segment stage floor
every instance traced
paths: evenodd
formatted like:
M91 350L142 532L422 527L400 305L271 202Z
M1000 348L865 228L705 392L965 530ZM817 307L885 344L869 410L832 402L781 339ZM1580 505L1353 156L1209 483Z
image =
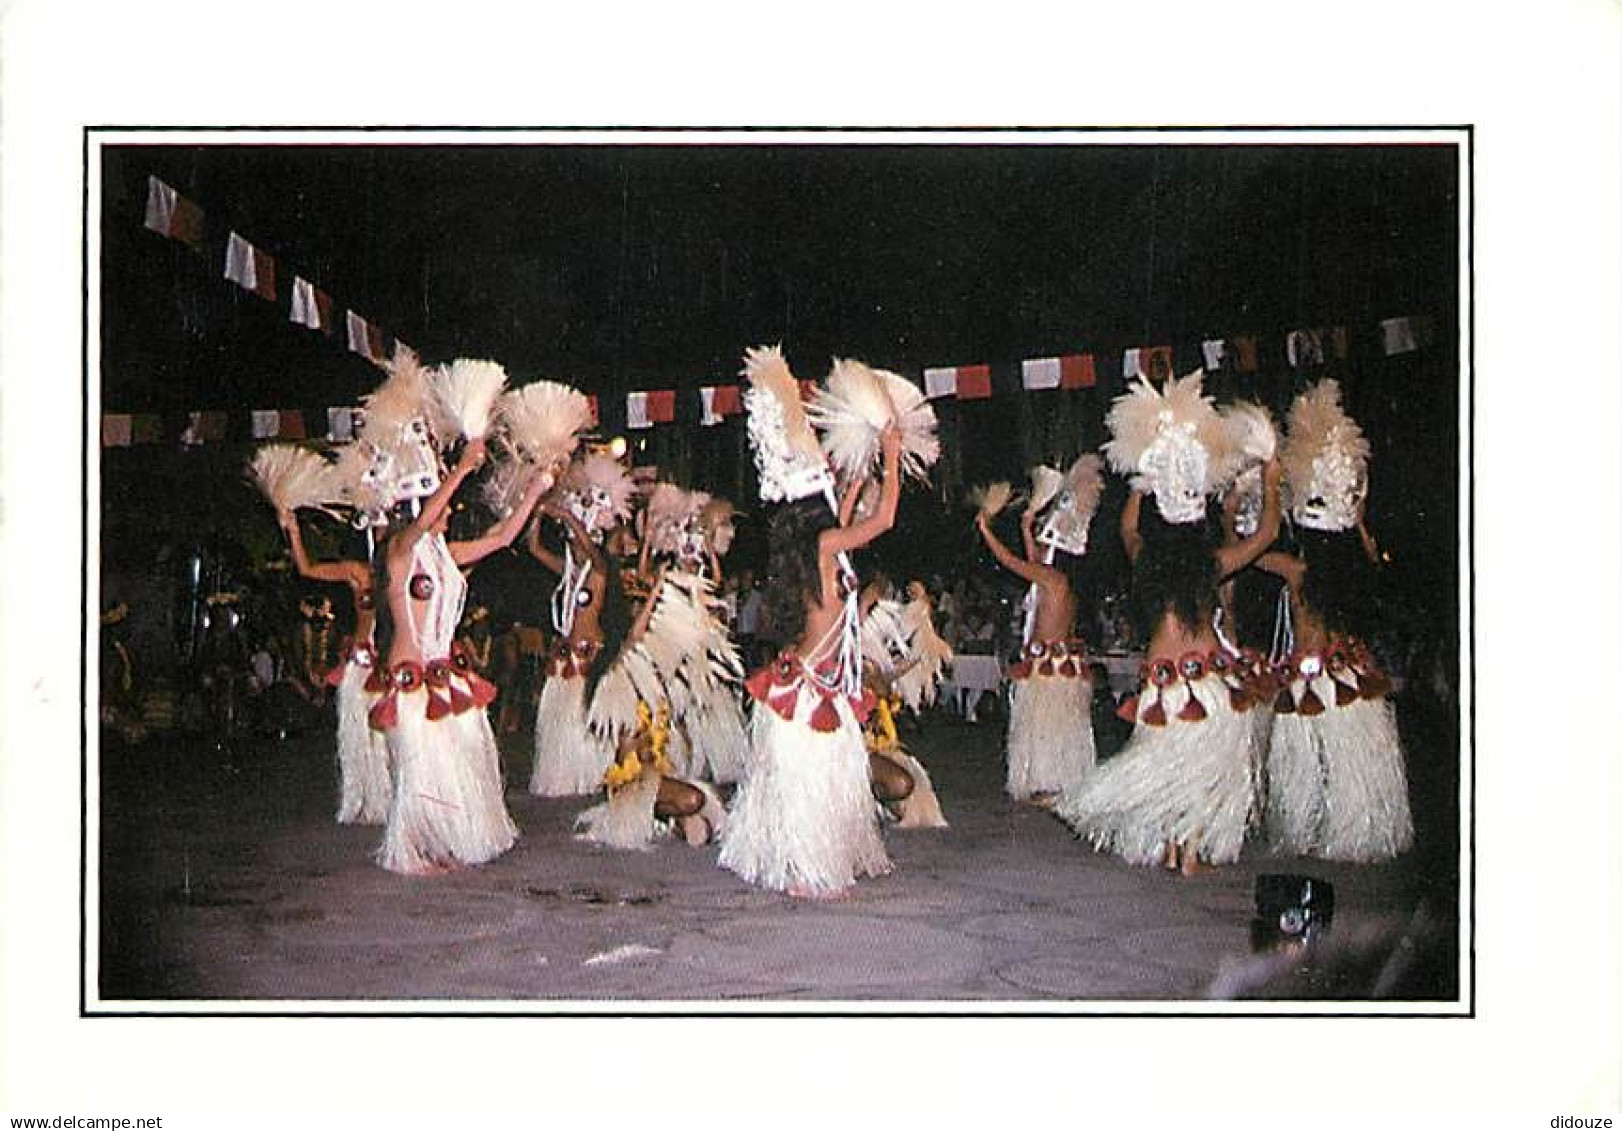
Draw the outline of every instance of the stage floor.
M504 739L509 809L524 835L513 851L484 867L432 878L396 877L370 862L381 829L333 824L336 776L330 732L246 741L229 750L158 741L103 751L99 986L107 1001L150 1000L159 1012L186 1001L248 1000L298 1012L311 1001L350 1003L355 1010L392 1010L386 1003L462 1003L473 1012L516 1001L524 1011L599 1010L634 1001L679 1013L757 1009L821 1012L840 1002L895 1011L1066 1010L1078 1003L1132 1013L1131 1002L1203 1002L1213 990L1262 973L1248 939L1253 879L1261 872L1302 872L1331 881L1336 888L1335 961L1297 969L1286 996L1349 1000L1372 998L1382 970L1398 998L1455 1001L1456 864L1451 837L1426 831L1452 819L1449 803L1428 804L1415 782L1420 848L1393 865L1351 866L1270 857L1253 845L1239 864L1189 879L1093 853L1052 816L1002 796L1002 722L992 718L971 727L941 716L903 737L929 767L952 828L886 832L896 870L837 903L804 903L750 887L715 865L717 851L665 840L646 853L617 852L574 841L569 825L589 799L543 800L528 796L529 736ZM1394 972L1387 960L1417 914L1427 929L1424 962ZM1452 753L1409 749L1410 764ZM1120 736L1101 734L1106 753Z

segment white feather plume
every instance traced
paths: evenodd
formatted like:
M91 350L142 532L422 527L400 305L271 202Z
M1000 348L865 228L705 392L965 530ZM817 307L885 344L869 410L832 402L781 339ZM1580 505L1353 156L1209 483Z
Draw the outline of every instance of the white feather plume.
M894 689L915 716L923 707L934 704L945 664L954 658L953 648L934 630L932 604L921 584L915 582L908 586L909 599L902 611L901 620L909 639L907 666L895 680Z
M592 425L590 403L586 395L565 384L542 380L503 393L496 402L495 416L517 453L527 460L543 467L572 455L578 446L580 434Z
M1264 463L1273 458L1277 447L1277 433L1270 414L1264 407L1249 401L1237 401L1221 409L1221 413L1230 433L1232 446L1240 455L1245 463L1254 464Z
M438 405L462 438L473 439L483 437L489 429L493 409L507 382L507 374L500 364L487 360L457 359L447 365L439 366L429 372L429 382Z
M524 458L507 437L498 435L494 445L494 453L482 490L485 503L496 515L505 516L512 512L536 476L542 476L546 481L542 488L543 493L551 487L556 475L552 465L539 465Z
M1361 428L1344 410L1338 381L1326 377L1294 399L1289 412L1287 437L1280 458L1286 482L1298 490L1303 490L1313 477L1313 463L1333 444L1345 457L1366 466L1372 450Z
M1014 493L1011 484L1006 481L998 481L988 485L976 487L970 494L970 500L979 513L990 519L1002 512L1013 500Z
M1045 508L1058 494L1064 485L1065 477L1063 472L1045 465L1039 465L1031 470L1032 489L1025 509L1026 514L1036 514Z
M342 492L332 464L315 451L292 444L265 444L256 451L247 467L249 477L278 512L309 508L335 513L332 507L343 504Z
M892 422L901 430L903 473L922 479L940 455L934 411L917 387L897 374L871 368L858 360L837 359L824 387L820 388L807 414L821 431L823 449L837 473L848 480L873 470L881 458L880 432Z

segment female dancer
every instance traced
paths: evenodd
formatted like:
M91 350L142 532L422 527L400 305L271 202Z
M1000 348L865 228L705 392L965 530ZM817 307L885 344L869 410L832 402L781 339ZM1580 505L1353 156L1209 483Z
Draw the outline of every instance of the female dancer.
M1285 581L1289 597L1289 654L1277 667L1281 689L1267 761L1269 783L1267 826L1277 851L1357 863L1390 859L1411 847L1413 832L1403 754L1387 692L1390 686L1360 636L1376 600L1377 549L1364 521L1369 447L1359 428L1341 409L1338 383L1327 379L1295 399L1283 460L1298 553L1269 552L1257 564Z
M709 595L704 590L666 583L662 566L651 579L653 594L642 606L628 634L602 652L603 676L591 698L587 721L592 735L603 737L616 756L602 779L609 798L579 815L575 823L581 839L625 849L646 849L665 828L674 826L690 846L704 845L721 833L726 816L719 797L710 785L686 779L665 755L671 734L671 691L692 681L691 667L710 664L705 639L710 618L704 607Z
M277 515L299 574L309 579L348 586L355 606L355 626L352 640L339 665L328 674L327 683L336 685L338 755L340 775L340 803L337 815L338 823L382 824L386 820L392 793L385 736L369 727L368 714L381 689L377 672L374 633L376 618L372 571L366 563L354 560L315 562L308 556L294 510L285 508Z
M614 749L586 726L586 711L599 681L632 629L632 612L620 580L618 567L571 508L553 499L542 512L564 526L568 548L564 556L551 552L541 543L539 520L529 528L528 551L561 579L554 601L554 626L559 634L554 639L537 710L534 763L528 789L534 795L554 797L595 793L614 757Z
M1263 465L1264 507L1255 535L1231 546L1219 546L1219 525L1208 518L1210 497L1222 489L1222 469L1231 466L1231 441L1210 400L1200 393L1201 374L1167 382L1164 396L1143 382L1117 400L1107 420L1113 437L1106 450L1115 469L1133 475L1134 490L1122 512L1121 529L1132 571L1133 597L1141 631L1149 643L1141 693L1122 707L1135 726L1123 750L1058 799L1053 810L1097 848L1112 850L1134 865L1162 864L1191 875L1205 863L1232 863L1241 850L1254 804L1253 729L1243 713L1250 700L1212 626L1219 582L1256 559L1272 542L1278 529L1277 463ZM1142 507L1145 492L1153 498L1153 507Z
M1075 637L1076 601L1067 576L1040 553L1034 529L1038 507L1029 507L1020 520L1026 557L1017 557L994 534L984 509L977 514L976 527L998 563L1032 585L1020 660L1009 671L1015 685L1009 720L1006 792L1016 800L1047 806L1055 794L1075 786L1097 763L1091 718L1092 685L1083 642ZM1054 509L1080 511L1080 551L1085 549L1086 526L1101 490L1096 458L1077 462ZM1052 515L1044 530L1054 525Z
M372 722L387 733L395 791L378 860L386 869L406 874L428 874L485 862L510 849L518 834L504 806L499 752L484 709L494 697L493 689L473 672L465 654L453 647L468 584L459 570L512 543L551 478L536 474L518 506L481 539L448 544L444 534L455 489L484 462L484 439L469 439L453 472L442 481L410 524L388 538L384 552L389 639L389 689L372 711Z
M734 802L719 863L750 882L802 898L831 898L844 893L860 875L881 875L892 868L879 833L861 724L869 708L862 688L856 580L842 556L871 542L893 526L899 497L900 432L893 424L882 431L883 483L875 513L843 526L822 496L809 495L785 504L773 518L769 534L770 575L776 580L769 598L774 622L792 644L775 660L750 678L747 685L756 702L751 725L750 766Z

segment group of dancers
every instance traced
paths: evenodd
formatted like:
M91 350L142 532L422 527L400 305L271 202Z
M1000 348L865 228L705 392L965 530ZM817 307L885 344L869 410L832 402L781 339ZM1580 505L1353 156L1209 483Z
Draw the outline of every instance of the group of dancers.
M668 483L640 484L611 449L585 440L592 416L584 394L547 380L510 389L499 364L465 360L430 368L403 350L364 405L357 439L328 450L269 444L255 453L251 474L277 511L298 571L351 590L357 627L335 672L341 821L384 825L378 864L412 876L483 864L508 850L520 835L505 806L500 756L486 710L497 694L455 640L467 586L465 570L518 539L558 579L548 599L553 635L535 720L531 794L548 797L603 795L574 819L578 837L618 849L644 849L663 839L719 844L719 864L751 883L804 898L830 898L891 869L882 827L946 828L926 767L901 746L895 717L930 704L952 651L934 631L928 594L915 583L903 597L860 584L851 555L894 528L903 477L923 478L940 453L933 408L905 377L844 359L807 396L776 347L746 354L748 432L768 519L767 603L787 645L757 672L745 673L716 595L733 530L730 503ZM975 524L995 560L1029 583L1022 648L1011 675L1006 788L1013 799L1047 807L1098 848L1187 872L1236 859L1248 834L1260 827L1278 851L1362 862L1393 857L1412 841L1403 762L1383 677L1347 624L1341 572L1371 568L1375 549L1363 523L1369 447L1327 379L1296 400L1279 455L1271 419L1256 405L1214 406L1197 373L1156 387L1139 381L1113 405L1104 457L1133 487L1121 521L1147 653L1140 693L1121 707L1134 729L1122 752L1099 763L1093 738L1091 669L1062 555L1085 554L1105 461L1089 453L1067 471L1035 469L1015 553L994 530L1016 493L1006 482L981 490ZM312 561L296 512L325 509L365 531L368 560ZM1283 580L1283 596L1264 643L1237 592L1261 569ZM448 516L474 475L495 524L471 541L447 540ZM1283 494L1296 535L1293 555L1278 550Z

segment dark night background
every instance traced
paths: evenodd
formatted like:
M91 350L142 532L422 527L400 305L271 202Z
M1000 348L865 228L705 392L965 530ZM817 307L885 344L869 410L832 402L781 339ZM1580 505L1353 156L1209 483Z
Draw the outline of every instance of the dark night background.
M1262 343L1259 373L1208 377L1208 391L1260 399L1281 416L1294 393L1322 375L1338 376L1373 445L1371 523L1388 553L1387 611L1418 628L1455 680L1458 566L1458 152L1451 145L955 145L932 142L903 145L121 145L103 150L101 393L103 411L164 414L164 443L101 452L104 601L139 593L143 579L172 578L186 554L204 548L221 584L280 552L272 515L240 477L250 408L302 408L318 433L328 405L354 404L382 375L344 345L340 312L350 306L435 362L463 355L500 360L516 382L556 378L598 395L605 436L623 427L625 390L678 388L678 423L633 434L668 475L759 511L741 417L701 429L697 386L734 381L745 347L780 341L800 377L822 377L833 355L857 357L919 380L925 365L991 363L995 396L980 402L936 401L946 453L928 489L909 487L898 527L871 555L897 575L989 569L961 502L968 487L1097 448L1127 346L1172 344L1178 373L1198 367L1201 338L1254 333ZM142 228L147 176L158 175L208 214L203 254ZM1114 526L1124 488L1112 478L1079 579L1093 598L1126 584ZM1073 352L1096 354L1097 389L1024 393L1019 386L1019 359ZM233 229L278 259L277 300L269 304L222 278L225 236ZM512 554L476 575L499 616L539 600L540 573ZM1335 326L1350 329L1350 358L1303 372L1286 368L1284 332ZM295 272L333 295L341 329L331 338L287 321ZM1420 353L1384 357L1380 319L1428 314L1439 331ZM190 409L232 410L228 443L183 450L177 437ZM759 554L760 521L743 521L735 567ZM335 527L317 534L318 547L344 537Z

